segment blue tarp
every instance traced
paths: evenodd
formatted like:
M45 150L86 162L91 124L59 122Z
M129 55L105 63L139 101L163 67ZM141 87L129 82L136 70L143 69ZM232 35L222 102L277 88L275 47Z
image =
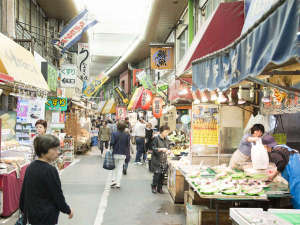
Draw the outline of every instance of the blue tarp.
M267 13L265 18L253 29L230 46L216 53L195 61L192 63L193 79L193 89L208 90L213 90L217 89L224 90L250 76L254 77L261 74L270 63L277 65L281 65L292 59L297 59L300 55L300 41L298 36L299 28L299 0L286 0L281 5L271 9Z

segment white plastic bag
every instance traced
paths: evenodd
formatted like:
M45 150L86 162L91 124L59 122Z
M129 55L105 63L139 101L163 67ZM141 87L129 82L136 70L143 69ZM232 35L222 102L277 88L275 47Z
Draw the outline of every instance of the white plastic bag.
M260 138L256 143L252 143L251 153L251 157L252 163L254 169L267 169L269 165L269 158L267 150L264 147Z

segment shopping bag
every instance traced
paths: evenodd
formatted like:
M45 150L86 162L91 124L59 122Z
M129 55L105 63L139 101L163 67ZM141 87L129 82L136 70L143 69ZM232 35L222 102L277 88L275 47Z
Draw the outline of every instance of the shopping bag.
M103 168L109 170L113 170L115 167L115 163L114 158L112 152L112 150L108 150L105 155L103 166Z
M267 169L269 165L269 158L268 153L264 146L263 147L262 141L260 138L256 143L252 143L251 153L251 157L252 163L254 169Z
M287 142L287 136L284 129L283 124L282 118L280 114L279 116L276 117L276 123L273 135L274 138L278 145L279 144L286 144ZM281 125L281 129L279 128L279 124Z

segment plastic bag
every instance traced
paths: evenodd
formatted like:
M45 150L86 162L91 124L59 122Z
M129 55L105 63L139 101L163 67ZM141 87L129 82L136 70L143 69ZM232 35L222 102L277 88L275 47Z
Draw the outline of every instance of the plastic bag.
M254 169L267 169L269 165L269 158L267 150L264 147L260 138L256 143L252 143L251 153L251 157L252 163Z
M263 115L259 113L255 116L251 115L251 116L247 124L247 125L244 130L244 133L249 133L250 130L254 124L262 124L264 126L265 130L266 133L271 132L273 129L274 131L275 123L276 119L271 115Z
M115 169L115 163L113 155L111 150L110 150L106 152L104 160L103 167L104 169L111 170Z

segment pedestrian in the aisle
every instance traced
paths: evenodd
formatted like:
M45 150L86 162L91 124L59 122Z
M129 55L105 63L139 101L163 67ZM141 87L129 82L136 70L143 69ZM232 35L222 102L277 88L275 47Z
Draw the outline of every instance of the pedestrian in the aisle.
M126 124L123 122L119 122L117 126L117 132L113 132L111 138L111 142L110 144L113 150L113 154L115 162L115 168L112 172L112 182L111 187L113 187L120 188L123 166L125 162L126 157L130 156L130 136L126 131L125 133Z
M59 212L61 212L69 215L69 219L73 218L73 213L66 201L61 188L61 183L58 172L58 171L50 164L58 158L58 150L60 143L59 139L53 135L38 135L34 141L34 149L38 158L30 164L26 171L21 192L19 207L23 215L24 220L24 224L39 225L53 225L58 223Z
M170 132L170 128L166 125L165 125L161 127L160 128L160 134L154 138L152 148L152 155L151 164L153 172L154 172L152 185L151 185L153 194L154 193L158 192L162 194L163 194L163 190L162 189L164 177L167 171L167 156L170 152L169 147L169 141L167 137Z
M136 124L134 128L133 135L135 137L135 141L137 150L135 162L137 164L142 164L141 159L141 158L145 152L145 132L146 124L142 117L140 117Z
M151 123L147 123L146 127L145 136L146 137L145 140L146 144L145 142L145 155L146 155L145 157L147 158L147 154L150 153L152 153L152 148L153 132L152 125ZM151 161L150 159L149 164ZM151 166L150 163L149 166Z
M101 156L103 156L104 148L104 146L106 150L108 149L109 145L109 143L111 135L111 131L109 127L107 126L107 122L105 122L107 121L103 122L103 126L101 128L100 126L99 133L99 142L100 140L99 148L101 152Z

